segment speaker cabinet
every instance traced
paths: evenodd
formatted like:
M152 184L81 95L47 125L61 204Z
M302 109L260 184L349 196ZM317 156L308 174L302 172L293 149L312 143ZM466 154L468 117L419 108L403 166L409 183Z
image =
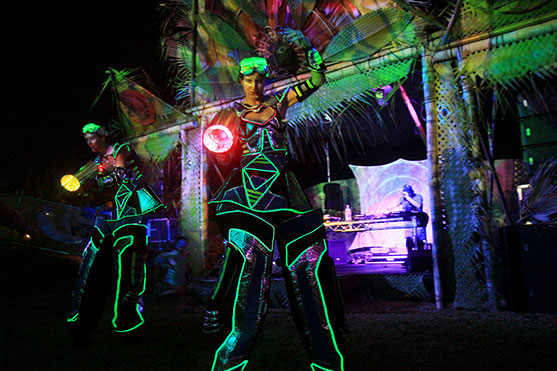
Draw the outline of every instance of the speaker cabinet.
M523 159L527 166L528 172L529 174L533 174L540 164L549 159L556 158L557 156L557 142L540 145L535 145L524 147L523 154Z
M557 125L555 121L557 117L557 112L536 113L528 109L523 109L520 125L521 127L521 140L523 155L523 159L527 166L528 174L533 174L539 165L546 160L557 157Z
M347 241L343 239L339 239L335 240L331 239L327 241L328 251L329 255L334 261L335 265L346 264L348 260L347 247Z
M406 268L409 273L417 273L432 272L432 250L410 250L408 254L408 258L406 264Z
M325 209L330 209L340 211L344 210L342 199L342 192L340 184L336 183L328 183L324 185L325 201Z
M502 238L504 242L503 260L504 264L504 288L505 296L511 309L515 311L536 313L540 312L551 313L557 313L557 261L557 228L548 226L532 225L522 225L524 226L502 228Z

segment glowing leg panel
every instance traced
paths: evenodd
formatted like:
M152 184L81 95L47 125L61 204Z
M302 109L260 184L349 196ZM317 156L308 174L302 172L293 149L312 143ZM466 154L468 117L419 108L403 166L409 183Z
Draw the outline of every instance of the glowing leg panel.
M248 356L251 350L255 336L263 323L267 307L270 288L270 276L272 264L272 247L267 247L253 235L243 230L237 229L229 229L229 242L243 255L243 262L237 286L232 322L232 330L223 343L216 352L212 369L216 371L243 370L248 361Z
M113 249L113 239L111 235L105 237L97 227L95 227L92 234L91 239L84 251L78 273L78 278L72 296L72 309L66 321L70 327L75 342L79 343L85 341L91 336L92 332L102 313L104 305L108 296L111 291L111 280Z
M310 247L301 254L296 261L288 265L285 280L289 294L292 311L301 336L309 351L312 362L311 366L313 370L343 370L343 358L336 338L342 336L336 332L330 318L322 286L319 278L318 269L325 252L325 244L321 243Z
M116 239L115 246L117 253L117 273L116 292L114 306L114 316L112 322L116 332L127 332L135 329L142 325L144 321L142 314L143 310L143 293L145 289L145 285L147 250L147 245L146 226L139 224L128 224L117 229L113 234Z
M332 317L329 304L335 313L339 312L334 303L329 303L327 299L332 297L323 290L330 288L323 286L323 280L319 278L321 260L327 257L321 213L313 211L282 223L280 227L282 243L285 243L284 250L284 264L283 273L293 315L299 332L311 358L311 370L323 370L340 371L344 369L344 362L339 345L342 344L342 337L337 328L337 319ZM291 225L302 226L294 230Z

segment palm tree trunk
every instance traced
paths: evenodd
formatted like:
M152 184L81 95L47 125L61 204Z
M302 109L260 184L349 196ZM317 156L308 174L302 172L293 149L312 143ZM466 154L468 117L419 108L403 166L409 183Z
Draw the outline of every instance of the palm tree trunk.
M428 169L430 185L430 203L431 205L430 216L432 228L432 235L431 239L435 300L437 309L443 309L443 287L441 279L439 263L440 259L438 259L440 248L439 241L441 241L440 234L442 230L442 222L440 216L441 207L440 184L440 178L438 158L438 135L437 130L438 126L434 82L434 72L432 64L431 50L425 48L422 52L422 68L424 99L424 103L426 114L427 146L427 157L429 165Z

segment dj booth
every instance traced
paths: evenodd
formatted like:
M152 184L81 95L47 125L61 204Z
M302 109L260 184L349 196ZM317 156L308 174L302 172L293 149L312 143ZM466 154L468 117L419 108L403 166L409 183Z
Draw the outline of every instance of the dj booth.
M387 214L373 215L356 215L352 221L343 221L339 218L325 217L324 225L326 230L329 249L329 254L334 260L336 264L358 264L399 265L406 264L407 271L414 264L413 272L416 268L420 271L429 270L431 265L431 251L426 243L424 250L410 250L410 257L413 261L407 260L408 252L392 251L385 252L377 246L362 246L351 249L349 245L357 233L384 230L409 229L413 231L413 246L418 246L417 235L417 227L425 227L429 218L426 213L392 212Z

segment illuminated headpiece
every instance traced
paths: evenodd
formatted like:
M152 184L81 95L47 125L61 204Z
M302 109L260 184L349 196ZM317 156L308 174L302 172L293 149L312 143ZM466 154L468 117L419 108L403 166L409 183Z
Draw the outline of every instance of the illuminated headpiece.
M263 58L259 57L252 57L243 59L240 63L240 74L244 76L252 75L253 71L265 76L267 79L269 76L269 70L267 61Z
M87 123L82 129L82 131L84 135L88 133L90 133L105 137L108 136L108 132L106 128L102 126L98 125L94 123Z

